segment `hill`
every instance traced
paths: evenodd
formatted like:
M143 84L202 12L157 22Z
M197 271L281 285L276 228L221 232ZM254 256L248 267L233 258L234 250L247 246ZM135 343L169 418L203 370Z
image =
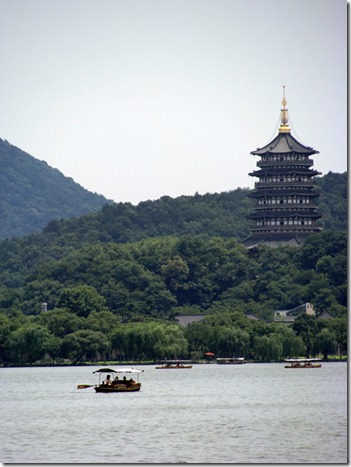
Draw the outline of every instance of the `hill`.
M118 203L104 207L98 212L75 219L50 222L44 229L44 234L53 234L56 239L69 235L71 240L78 246L83 243L102 242L131 242L153 237L192 235L218 236L224 238L235 238L240 241L244 240L250 233L250 222L245 218L253 207L253 202L248 196L251 190L239 188L232 191L212 194L188 196L182 196L175 198L165 196L155 201L144 201L135 206L129 203ZM323 177L315 179L317 186L321 194L319 202L319 208L324 217L319 223L325 231L347 230L347 173L339 174L330 172Z
M54 232L58 236L70 232L70 237L78 235L78 241L107 241L128 242L150 237L155 237L168 235L203 234L210 236L233 237L242 240L249 235L250 225L245 217L253 207L252 200L248 196L251 190L247 188L239 188L228 192L172 198L166 195L155 201L144 201L135 206L130 203L115 203L101 195L91 193L83 188L72 179L64 176L59 170L51 168L46 162L38 160L16 147L0 139L0 211L2 215L0 219L0 240L21 236L40 231L45 227L45 232ZM330 172L325 176L315 178L321 194L319 204L323 217L319 224L326 230L347 230L347 173L340 174Z
M79 185L72 179L64 176L59 170L52 168L44 161L40 161L4 140L0 139L0 239L22 236L40 230L52 219L76 217L91 212L100 210L102 206L111 202L103 196L90 192Z

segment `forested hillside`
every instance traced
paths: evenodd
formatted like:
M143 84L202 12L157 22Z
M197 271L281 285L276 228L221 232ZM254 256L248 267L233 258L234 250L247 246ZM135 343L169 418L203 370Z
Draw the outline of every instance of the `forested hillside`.
M46 162L40 161L0 138L0 239L22 236L32 232L39 231L52 219L59 218L77 217L90 212L97 211L104 205L111 202L102 196L89 192L76 183L70 178L64 176L59 170L51 168Z
M48 248L45 261L40 261L43 247L47 247L43 236L41 244L27 244L22 250L20 241L15 240L3 242L1 255L0 326L0 360L10 363L30 363L42 358L47 351L52 358L68 358L73 361L102 358L140 359L201 357L205 350L214 350L219 357L239 353L254 359L268 361L294 355L336 352L337 348L344 353L347 347L347 232L324 232L310 237L302 248L284 247L275 249L263 247L253 255L236 240L202 236L162 237L131 243L87 243L78 247L69 247L69 234L66 238L67 246ZM294 330L272 322L274 310L292 308L311 301L318 315L327 310L334 318L317 322L307 314L295 321ZM193 324L188 328L182 328L173 320L179 313L204 313L209 315L203 322ZM253 313L261 320L253 322L244 316ZM48 312L41 309L41 302L47 302Z
M0 139L0 211L2 215L0 219L0 240L24 235L42 230L50 221L47 230L54 229L56 233L79 230L93 240L132 241L148 237L205 233L210 236L217 235L227 237L234 237L242 240L249 235L249 223L245 217L253 207L252 200L247 196L251 189L239 188L229 192L179 197L174 199L166 195L155 201L144 201L135 206L129 203L113 203L102 196L89 192L57 170L48 166L46 162L38 160L5 141ZM320 210L324 216L319 224L326 229L347 229L347 173L337 174L331 172L323 177L317 177L316 182L321 194L319 201ZM96 216L79 218L84 214L100 211L105 205L111 205ZM64 223L61 219L78 218L71 223Z
M145 201L136 206L129 203L116 203L77 218L51 220L42 231L0 242L0 361L4 364L24 364L47 360L79 362L86 359L113 358L121 359L200 358L206 350L213 350L217 356L241 355L260 361L278 361L287 356L324 354L347 351L347 174L329 174L316 179L321 195L319 203L324 231L310 237L302 247L261 248L252 253L240 243L249 233L249 225L245 217L252 207L248 189L237 189L230 192L172 198L165 196L156 201ZM332 315L332 319L318 321L306 315L298 318L292 329L272 322L274 310L290 309L307 302L312 303L318 315L326 311ZM182 329L174 319L180 313L202 313L208 316L201 322ZM15 188L14 207L26 193ZM18 183L17 173L23 173L19 167L12 174L13 184ZM246 317L249 312L260 319L254 322ZM35 179L24 182L33 187ZM46 302L47 311L40 305ZM49 200L53 193L45 193ZM60 174L58 186L63 182ZM26 164L29 156L21 161Z

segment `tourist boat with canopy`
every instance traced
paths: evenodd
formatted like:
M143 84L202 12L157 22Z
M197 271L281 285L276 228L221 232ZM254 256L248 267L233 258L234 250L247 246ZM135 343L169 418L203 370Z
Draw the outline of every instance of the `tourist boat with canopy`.
M224 358L217 358L216 360L217 364L245 364L245 358L243 357L226 357Z
M77 386L77 389L84 389L93 386L96 392L110 393L111 392L135 392L141 390L141 384L139 381L139 376L144 370L126 367L124 368L113 369L104 367L93 372L93 374L99 374L99 379L97 385L87 385L82 384Z
M161 361L162 365L160 366L156 366L155 369L192 369L191 360L163 360Z
M285 362L289 363L284 367L287 368L291 368L295 369L300 368L319 368L323 365L320 363L321 359L315 358L292 358L288 359L285 359Z

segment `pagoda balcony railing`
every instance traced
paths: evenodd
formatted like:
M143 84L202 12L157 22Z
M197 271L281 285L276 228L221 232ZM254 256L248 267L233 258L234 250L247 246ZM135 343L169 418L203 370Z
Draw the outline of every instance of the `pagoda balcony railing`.
M267 204L269 203L262 205L264 204L255 205L254 207L255 211L272 211L272 210L276 211L280 210L285 212L288 208L289 211L293 210L300 211L316 211L318 208L318 206L314 204L302 203L285 203Z
M256 166L259 167L267 167L271 166L276 168L281 166L285 167L289 167L296 168L303 166L304 167L310 167L314 165L314 162L311 160L296 161L286 160L268 161L264 160L265 161L261 160L256 162Z
M285 225L281 226L268 226L254 227L250 228L252 233L260 233L264 232L269 233L289 233L293 232L295 233L302 232L300 233L313 232L319 232L323 229L316 225Z
M297 182L298 181L290 182L286 182L278 181L280 182L275 182L269 181L271 182L266 182L258 181L260 182L255 182L255 188L271 188L290 187L295 187L300 188L298 187L314 186L315 184L314 182L310 180L311 181Z

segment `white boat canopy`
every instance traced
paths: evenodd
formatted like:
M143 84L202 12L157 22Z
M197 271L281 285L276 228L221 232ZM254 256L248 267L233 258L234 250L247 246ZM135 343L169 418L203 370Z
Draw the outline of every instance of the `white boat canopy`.
M136 368L131 368L125 367L127 368L119 368L115 369L107 368L102 368L93 372L93 374L96 373L141 373L145 370L134 369Z

